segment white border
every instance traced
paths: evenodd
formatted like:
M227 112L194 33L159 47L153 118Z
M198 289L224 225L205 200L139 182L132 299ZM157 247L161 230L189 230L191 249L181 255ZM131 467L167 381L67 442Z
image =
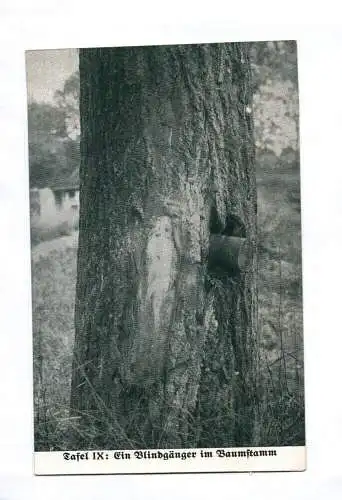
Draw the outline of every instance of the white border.
M342 102L340 96L342 85L342 35L338 26L332 26L342 17L330 2L307 4L298 2L227 2L224 8L211 1L202 7L199 2L159 2L150 8L147 1L136 4L111 2L106 11L98 0L87 13L87 1L7 0L1 5L0 32L0 232L2 239L0 250L1 361L0 366L1 395L0 430L0 497L6 499L93 499L117 497L146 499L185 498L207 499L214 495L224 498L301 499L341 499L342 483L340 448L342 441L342 400L340 396L341 352L340 286L342 279L340 259L342 199L341 195L342 175L340 146L342 134ZM26 113L24 49L147 43L226 41L232 40L299 39L303 228L305 351L308 471L300 474L207 475L155 476L131 476L33 477L31 336L30 327L30 262L28 210L28 173L26 160Z

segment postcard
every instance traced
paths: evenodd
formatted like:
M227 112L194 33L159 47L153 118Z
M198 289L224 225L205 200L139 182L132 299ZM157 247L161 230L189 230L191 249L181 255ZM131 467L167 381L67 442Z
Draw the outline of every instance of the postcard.
M36 475L261 471L300 471L306 468L303 345L301 219L297 48L295 40L204 44L42 50L26 51L31 238L34 399L34 462Z

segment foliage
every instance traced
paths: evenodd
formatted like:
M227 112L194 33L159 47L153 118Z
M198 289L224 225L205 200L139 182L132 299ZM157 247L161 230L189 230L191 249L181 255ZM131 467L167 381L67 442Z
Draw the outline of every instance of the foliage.
M258 42L250 43L250 49L251 59L254 71L254 85L257 89L263 81L275 74L279 75L280 80L290 80L294 85L298 86L297 61L297 46L296 41L267 41L263 42Z
M299 122L299 113L296 54L296 45L292 42L267 42L251 44L253 74L255 89L253 105L255 133L255 144L258 152L270 151L279 157L285 149L298 150Z
M55 94L55 100L59 108L64 110L66 126L69 136L79 141L80 131L79 108L79 72L77 71L66 80L62 90L57 90Z
M49 226L41 225L33 225L31 222L31 243L32 247L37 245L45 241L51 241L57 238L70 235L73 231L78 229L78 218L74 218L69 216L63 220L58 220L53 224Z
M64 146L64 142L67 137L65 125L64 113L57 108L49 104L32 102L28 105L28 135L29 149L30 171L30 186L45 187L54 174L57 165L61 168L65 167L65 159L63 154Z
M28 104L28 132L30 175L30 186L42 188L49 186L64 179L68 179L79 166L79 146L78 89L77 85L78 75L74 74L66 81L63 90L56 93L55 104L32 102Z
M290 80L284 81L277 79L268 79L259 88L254 98L255 145L260 150L265 150L274 152L276 156L280 156L284 149L289 148L296 150L298 147L297 143L298 137L298 93L293 83Z

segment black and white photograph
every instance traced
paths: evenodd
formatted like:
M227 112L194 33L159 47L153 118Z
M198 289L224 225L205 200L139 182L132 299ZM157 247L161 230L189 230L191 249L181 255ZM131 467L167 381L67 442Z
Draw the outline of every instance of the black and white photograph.
M303 335L299 103L297 41L271 41L32 50L26 52L26 62L32 294L34 449L36 474L204 472L305 470L304 340Z

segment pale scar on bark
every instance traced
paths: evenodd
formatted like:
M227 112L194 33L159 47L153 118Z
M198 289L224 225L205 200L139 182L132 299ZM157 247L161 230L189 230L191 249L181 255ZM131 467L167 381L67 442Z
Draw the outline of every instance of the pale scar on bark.
M151 303L155 330L158 330L161 322L161 307L174 283L176 267L178 258L176 244L173 233L172 221L169 216L162 216L157 219L151 232L149 238L146 251L147 279L147 288L145 298L145 303Z
M144 287L145 291L143 301L145 305L144 309L147 310L149 305L153 316L153 320L155 331L158 331L162 326L166 327L171 315L172 306L175 296L175 282L180 271L180 266L184 249L184 244L181 232L181 223L182 209L180 203L173 200L164 199L163 203L162 214L155 218L153 225L149 232L146 250L146 268L147 282Z
M196 274L183 266L184 254L188 249L184 236L184 208L181 203L164 199L160 202L153 206L142 260L143 266L140 276L137 294L137 328L132 345L130 357L131 361L128 376L131 383L147 385L158 380L165 366L165 356L173 334L174 324L174 316L179 300L183 301L189 293L194 300L194 288L198 286ZM190 308L190 299L187 304Z

